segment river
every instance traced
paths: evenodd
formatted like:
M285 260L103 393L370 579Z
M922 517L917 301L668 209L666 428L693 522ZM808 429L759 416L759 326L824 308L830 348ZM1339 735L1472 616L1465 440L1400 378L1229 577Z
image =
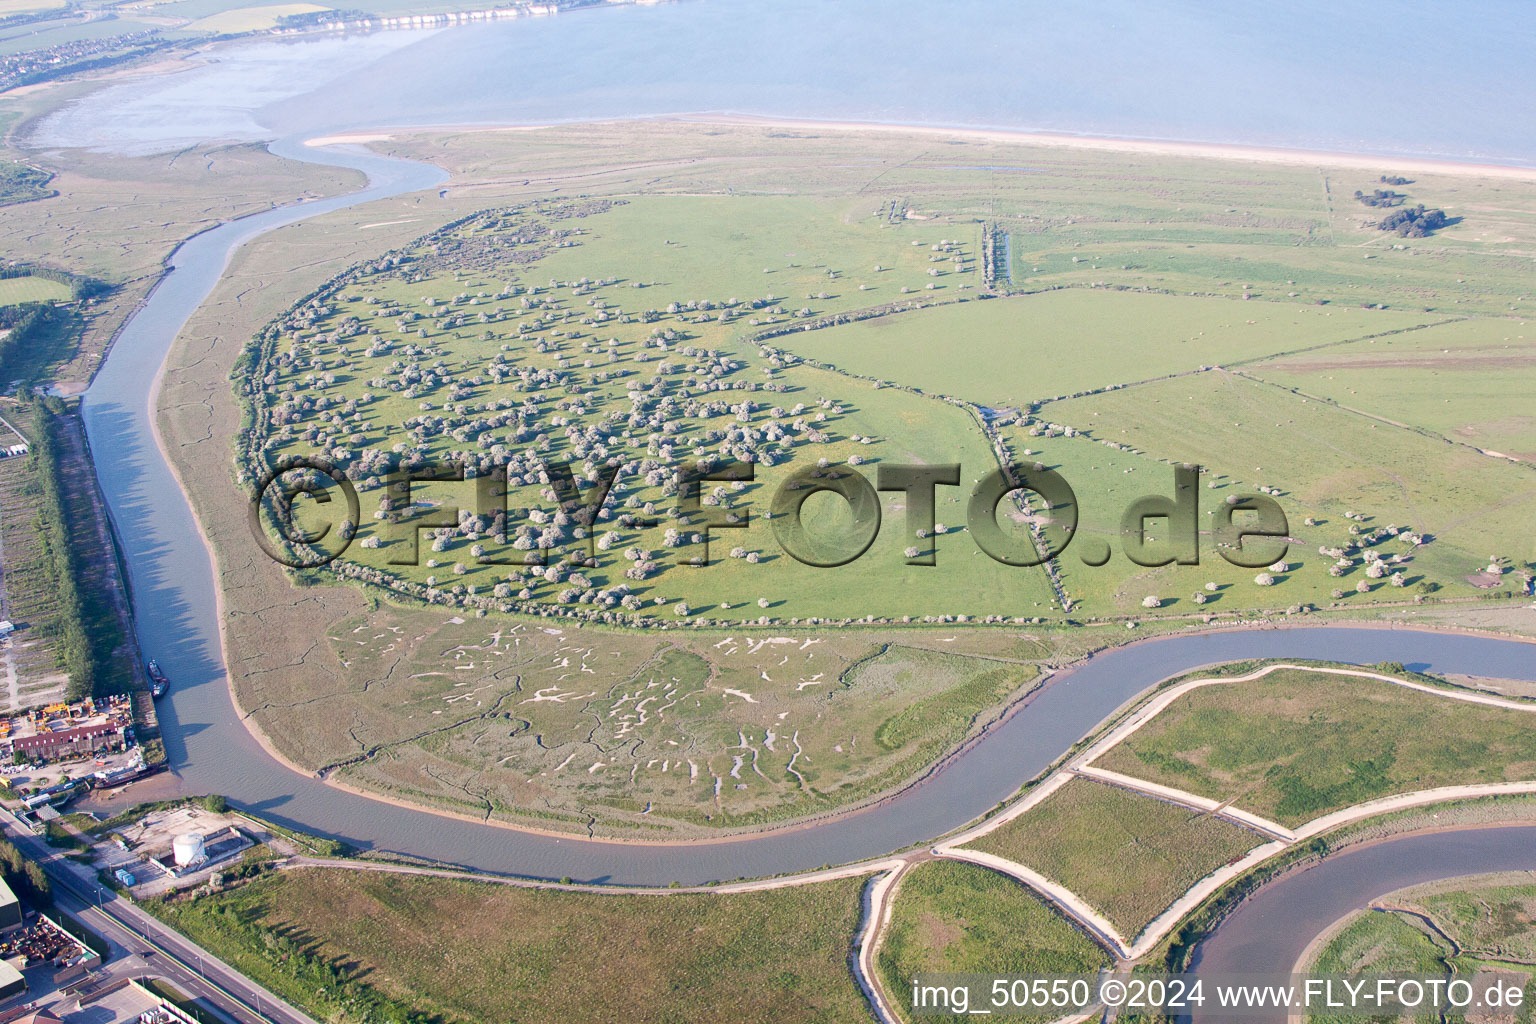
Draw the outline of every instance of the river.
M1341 917L1397 889L1447 877L1536 868L1536 826L1517 826L1419 833L1345 850L1306 869L1280 877L1242 902L1197 949L1192 970L1203 976L1265 972L1287 975L1312 939ZM1195 1021L1220 1019L1219 1015L1194 1014Z

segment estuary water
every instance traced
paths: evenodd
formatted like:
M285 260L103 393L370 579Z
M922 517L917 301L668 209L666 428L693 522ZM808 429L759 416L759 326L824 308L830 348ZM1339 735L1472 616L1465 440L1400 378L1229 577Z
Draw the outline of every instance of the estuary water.
M216 138L247 141L381 127L548 123L710 111L809 119L979 127L1536 164L1536 20L1525 0L1483 0L1450 6L1418 0L1395 4L1350 0L1214 4L1185 0L1091 0L1070 5L1041 0L684 0L655 6L617 6L429 31L390 31L281 41L270 37L215 47L203 67L131 80L85 97L40 123L34 143L150 153Z

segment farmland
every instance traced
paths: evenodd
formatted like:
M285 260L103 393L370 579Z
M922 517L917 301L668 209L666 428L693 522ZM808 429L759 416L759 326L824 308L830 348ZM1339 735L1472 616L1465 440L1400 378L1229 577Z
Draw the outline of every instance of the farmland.
M905 1014L911 1016L911 978L918 973L994 973L1020 975L1092 974L1108 964L1108 955L1084 933L1018 883L989 869L954 861L934 861L915 866L900 880L891 917L876 959L884 988Z
M65 0L0 0L0 17L55 9L65 7Z
M1290 826L1373 798L1446 786L1536 779L1536 742L1528 713L1453 700L1375 680L1282 670L1253 681L1201 687L1183 696L1096 762L1101 767L1221 800Z
M501 885L361 871L310 869L283 872L217 895L149 905L152 911L227 962L323 1020L364 1005L371 1009L404 1008L467 1024L506 1017L509 993L516 993L516 1020L529 1023L608 1019L618 1006L626 1020L677 1022L731 1020L751 1022L840 1022L862 1019L868 1013L846 961L859 915L860 878L743 894L614 895L533 890Z
M37 302L57 300L66 300L72 297L71 289L66 285L57 281L33 276L0 279L0 305L9 305L27 302Z
M1216 372L1048 405L1041 415L1105 447L1122 446L1164 462L1195 462L1206 469L1203 523L1219 500L1263 487L1275 491L1291 525L1296 567L1275 579L1275 599L1350 604L1393 597L1391 576L1401 573L1404 586L1427 582L1465 596L1476 592L1466 582L1496 556L1502 570L1526 568L1536 558L1523 510L1536 485L1527 468L1403 428L1378 422L1236 373ZM1167 589L1188 592L1200 587L1205 567L1182 570ZM1371 555L1380 556L1389 572L1369 575ZM1171 493L1171 483L1159 482L1159 493ZM1045 456L1053 457L1056 448L1046 443ZM1094 460L1118 457L1100 451Z
M1536 328L1526 319L1487 320L1477 319L1330 348L1327 352L1283 358L1256 364L1247 371L1255 377L1389 421L1403 423L1454 442L1531 461L1536 455L1536 414L1527 407L1536 381Z
M246 447L250 476L279 459L323 451L365 482L361 524L337 571L415 597L464 607L667 624L843 621L852 605L874 622L1010 616L1189 614L1407 604L1435 593L1467 599L1490 551L1518 571L1533 557L1520 504L1535 489L1521 466L1265 382L1258 374L1286 361L1455 331L1501 331L1495 318L1467 319L1471 297L1435 307L1374 300L1344 306L1289 277L1284 296L1250 280L1207 279L1203 288L1176 293L1165 273L1103 257L1036 252L1026 284L987 279L980 266L985 237L1026 212L979 219L974 175L917 161L902 168L931 191L921 199L848 198L833 182L811 181L800 195L673 195L663 180L645 194L496 206L350 270L273 324L245 370L264 382L245 398L262 433ZM1260 487L1281 500L1294 539L1284 571L1259 574L1221 560L1205 517L1202 566L1100 568L1085 547L1046 574L997 566L961 533L965 486L996 464L997 451L1056 467L1079 491L1085 532L1117 545L1120 511L1138 496L1169 491L1169 464L1197 462L1206 468L1206 507ZM868 474L883 464L960 462L962 490L937 489L939 533L917 537L898 495L885 495L874 546L833 574L787 557L766 508L789 474L823 462ZM508 515L470 514L470 486L416 485L411 509L385 508L379 488L395 461L423 465L452 456L480 475L509 468ZM720 552L705 571L678 570L702 556L704 515L675 519L677 468L696 458L756 463L753 481L714 482L712 500L747 525L710 534ZM578 461L589 483L618 466L624 475L595 522L550 523L550 465ZM805 505L810 532L847 533L853 523L835 499L816 495ZM462 510L423 536L435 549L409 566L408 519L438 508ZM1196 248L1207 257L1253 232L1210 212ZM1100 241L1077 205L1044 235ZM548 542L562 545L532 569L493 564ZM1391 290L1377 264L1363 262L1351 286ZM1286 249L1330 251L1310 228ZM574 546L591 532L604 542L583 564ZM580 147L560 136L556 152L577 168ZM938 560L939 571L909 566L905 552ZM1078 171L1094 181L1097 158L1077 156ZM1382 467L1430 465L1407 479ZM1368 253L1398 261L1407 249Z
M222 11L196 20L185 26L184 31L208 33L217 35L253 32L276 26L281 18L294 15L326 11L332 9L309 3L290 3L263 6L241 7Z
M1069 288L995 301L950 305L792 336L783 343L798 354L851 371L996 408L1018 408L1053 399L1285 352L1411 328L1438 318L1421 313L1329 308L1276 302L1240 303L1229 299L1088 288Z
M1032 809L969 844L973 848L1024 864L1071 890L1111 921L1129 940L1200 879L1264 842L1258 834L1198 812L1078 777Z

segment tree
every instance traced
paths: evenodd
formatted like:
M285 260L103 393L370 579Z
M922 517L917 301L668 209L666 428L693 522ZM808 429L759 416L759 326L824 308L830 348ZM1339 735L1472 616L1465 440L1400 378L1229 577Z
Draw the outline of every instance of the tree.
M31 898L36 902L45 905L52 904L51 885L45 873L36 863L29 860L24 863L24 873L26 881L26 886L30 891Z

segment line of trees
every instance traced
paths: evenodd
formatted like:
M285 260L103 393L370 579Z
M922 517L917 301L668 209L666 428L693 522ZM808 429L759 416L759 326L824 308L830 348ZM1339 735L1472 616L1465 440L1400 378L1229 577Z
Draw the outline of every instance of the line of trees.
M97 660L85 622L85 606L78 587L80 566L69 535L67 505L62 491L56 434L55 411L48 407L57 400L37 402L30 457L33 461L40 489L40 503L34 525L43 543L45 556L57 590L58 609L53 621L44 627L56 642L60 659L69 675L68 696L72 701L94 694L97 678Z
M36 906L45 907L52 903L51 885L42 869L34 862L24 857L16 846L7 840L0 838L0 875L15 892Z

